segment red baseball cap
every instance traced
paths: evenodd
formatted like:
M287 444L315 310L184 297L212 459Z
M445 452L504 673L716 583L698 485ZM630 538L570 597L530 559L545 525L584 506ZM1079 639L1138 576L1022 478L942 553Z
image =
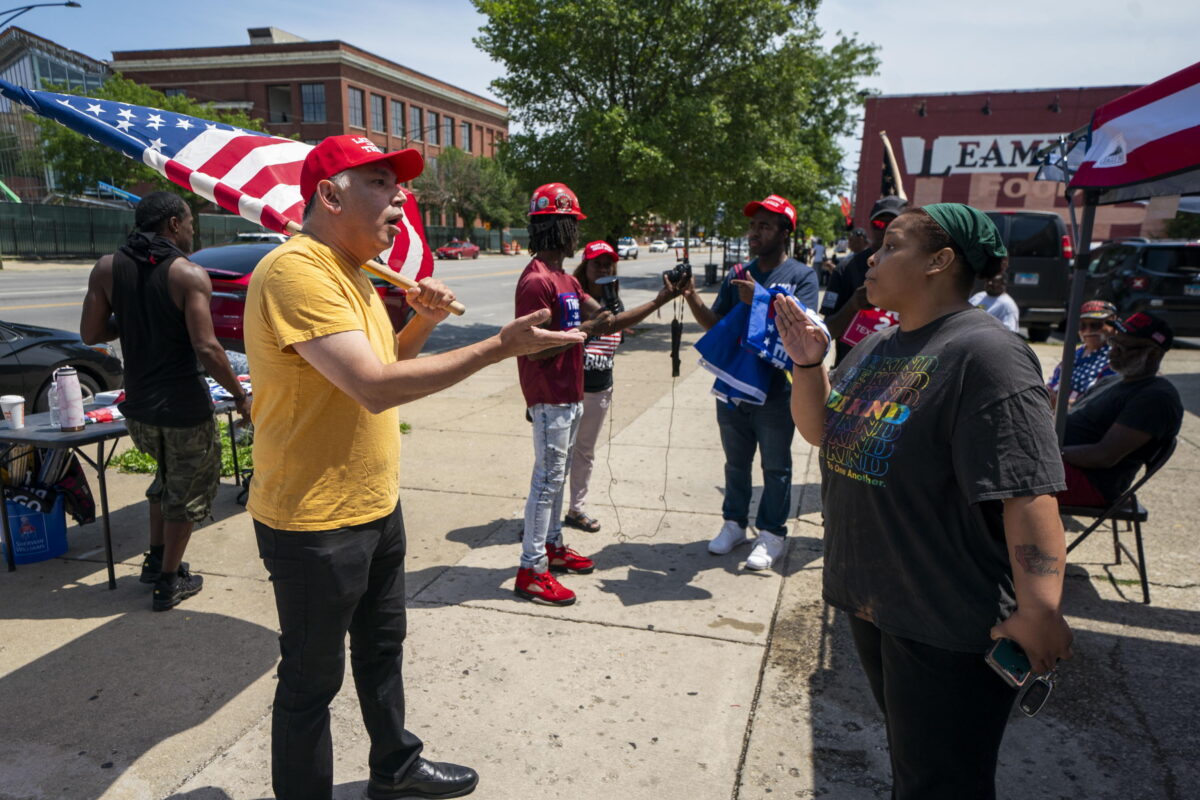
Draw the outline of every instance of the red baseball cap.
M307 203L314 193L319 182L347 169L385 160L389 162L399 182L411 180L421 174L424 164L421 154L415 149L407 149L391 153L385 153L367 137L351 135L339 135L326 138L311 150L304 160L300 180L300 189L303 200Z
M614 261L619 260L619 256L616 250L607 242L602 240L589 242L585 247L583 253L583 260L586 261L605 255L611 256Z
M795 230L797 216L794 206L786 199L777 195L771 195L763 200L748 203L743 210L744 216L751 217L761 209L786 216L793 230Z

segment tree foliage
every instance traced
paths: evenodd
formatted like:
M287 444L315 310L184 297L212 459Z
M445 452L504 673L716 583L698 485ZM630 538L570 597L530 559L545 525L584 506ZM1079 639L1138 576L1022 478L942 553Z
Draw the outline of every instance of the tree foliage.
M1190 239L1200 239L1200 214L1180 212L1177 216L1165 223L1164 234L1167 238Z
M423 207L444 207L462 218L467 229L464 233L465 239L476 218L497 228L509 227L522 221L525 202L514 177L496 158L475 157L457 148L445 148L437 158L436 166L430 165L413 183Z
M828 193L840 185L838 136L851 132L859 80L877 69L874 49L840 33L833 47L823 47L815 16L819 0L576 0L472 0L488 19L475 43L508 71L492 84L522 127L506 144L515 171L526 189L556 179L575 189L588 216L588 234L610 237L627 233L631 222L654 212L667 218L709 222L723 205L727 227L738 227L742 203L775 192L801 206L826 205Z
M195 212L209 204L207 200L178 186L141 162L128 158L118 151L97 143L53 120L32 116L39 126L44 145L43 158L57 173L61 188L68 194L80 194L86 189L94 188L99 180L124 188L149 183L156 189L166 189L178 192ZM253 130L264 130L261 120L251 118L242 112L217 111L211 104L202 104L183 96L168 97L157 90L116 75L106 80L99 90L91 93L96 98L155 108ZM61 93L80 94L60 88L51 88Z

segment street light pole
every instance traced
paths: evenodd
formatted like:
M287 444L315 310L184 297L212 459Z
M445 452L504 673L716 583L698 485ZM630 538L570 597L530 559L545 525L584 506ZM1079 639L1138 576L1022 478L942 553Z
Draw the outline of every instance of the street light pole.
M80 8L82 4L73 0L67 0L64 2L57 2L37 3L18 7L14 7L0 12L0 14L7 14L11 13L13 15L0 22L0 27L7 25L18 17L27 12L36 8L43 7L53 7L58 6L76 8Z

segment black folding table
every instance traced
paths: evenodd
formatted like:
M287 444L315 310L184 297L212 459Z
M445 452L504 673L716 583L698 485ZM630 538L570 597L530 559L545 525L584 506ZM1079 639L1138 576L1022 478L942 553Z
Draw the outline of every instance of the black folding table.
M116 449L115 441L128 433L124 420L105 423L90 424L79 432L62 432L57 425L51 425L49 412L27 415L23 429L0 427L0 445L21 444L50 449L70 449L94 468L98 476L109 588L116 588L105 472ZM8 572L15 571L15 554L6 505L2 523ZM82 448L96 444L95 460ZM108 442L114 443L111 447L105 448Z

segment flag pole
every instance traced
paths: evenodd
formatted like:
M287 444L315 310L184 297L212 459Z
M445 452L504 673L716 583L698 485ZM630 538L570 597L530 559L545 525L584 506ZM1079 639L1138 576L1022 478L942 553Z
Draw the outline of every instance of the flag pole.
M403 289L409 289L418 287L418 283L406 276L389 269L383 268L368 262L359 265L363 270L374 276ZM456 300L448 306L448 310L459 317L465 313L466 307ZM296 234L301 232L301 227L298 223L288 220L286 226L289 234Z

